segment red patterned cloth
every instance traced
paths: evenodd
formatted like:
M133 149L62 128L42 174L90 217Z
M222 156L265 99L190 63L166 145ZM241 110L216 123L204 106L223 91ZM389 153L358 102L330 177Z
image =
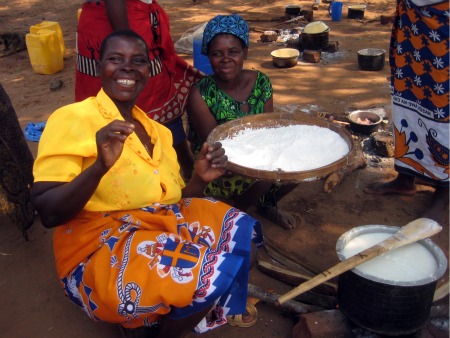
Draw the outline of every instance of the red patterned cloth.
M150 118L164 124L172 121L183 114L188 93L192 84L202 78L204 74L191 66L176 54L170 32L169 17L159 4L155 3L147 4L138 0L127 0L126 3L130 27L144 38L149 48L149 56L151 63L151 76L146 87L141 93L137 102L137 106L144 110ZM101 42L112 30L106 14L104 2L87 2L83 4L77 30L77 61L75 87L75 101L81 101L88 97L96 96L101 87L101 82L96 72L96 65L98 61Z

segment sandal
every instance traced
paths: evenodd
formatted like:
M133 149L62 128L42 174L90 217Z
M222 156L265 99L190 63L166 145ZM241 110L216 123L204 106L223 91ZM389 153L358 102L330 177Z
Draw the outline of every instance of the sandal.
M237 327L250 327L256 324L258 318L258 314L257 310L255 306L259 301L259 299L254 297L249 297L247 300L246 309L246 313L251 319L252 320L243 322L243 315L241 314L227 316L227 321L229 325Z

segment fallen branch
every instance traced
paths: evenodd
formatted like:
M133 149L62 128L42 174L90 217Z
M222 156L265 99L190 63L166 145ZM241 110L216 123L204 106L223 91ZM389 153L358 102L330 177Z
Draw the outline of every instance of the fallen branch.
M294 300L288 300L281 305L281 308L295 314L302 314L312 312L325 310L323 308L315 306L303 304ZM264 302L274 305L276 300L281 296L276 293L262 289L252 284L248 284L248 295L255 297L259 299Z
M292 19L276 24L274 25L276 26L280 26L284 24L293 23L297 23L301 21L302 23L306 24L308 23L304 16L299 16Z
M374 22L380 22L380 19L369 19L371 20L363 19L357 19L356 21L363 24Z

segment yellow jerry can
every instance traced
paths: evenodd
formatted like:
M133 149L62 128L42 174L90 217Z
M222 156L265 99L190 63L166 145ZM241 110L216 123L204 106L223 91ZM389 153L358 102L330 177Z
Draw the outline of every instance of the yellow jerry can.
M54 30L57 34L61 50L61 53L64 58L65 54L65 45L63 37L62 30L58 22L52 21L44 21L38 24L37 24L30 27L30 33L36 33L40 30L43 29L50 30Z
M55 30L40 29L37 33L30 33L26 34L26 44L31 64L35 73L40 74L52 74L60 71L64 69L64 62L58 37Z

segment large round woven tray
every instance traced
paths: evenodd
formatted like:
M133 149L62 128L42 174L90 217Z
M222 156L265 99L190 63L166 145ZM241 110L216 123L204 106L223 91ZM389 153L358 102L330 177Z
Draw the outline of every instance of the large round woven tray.
M279 182L298 182L315 179L319 179L345 166L351 161L354 151L354 146L352 138L349 132L342 127L338 125L319 118L306 115L303 113L264 113L262 114L252 115L231 121L225 123L216 127L209 135L207 139L207 143L212 143L233 137L245 128L255 129L273 127L279 127L293 125L312 125L327 128L339 134L349 146L349 152L343 157L327 165L314 169L302 171L285 171L279 170L273 171L261 170L242 166L232 162L228 161L228 169L234 173L256 179Z

